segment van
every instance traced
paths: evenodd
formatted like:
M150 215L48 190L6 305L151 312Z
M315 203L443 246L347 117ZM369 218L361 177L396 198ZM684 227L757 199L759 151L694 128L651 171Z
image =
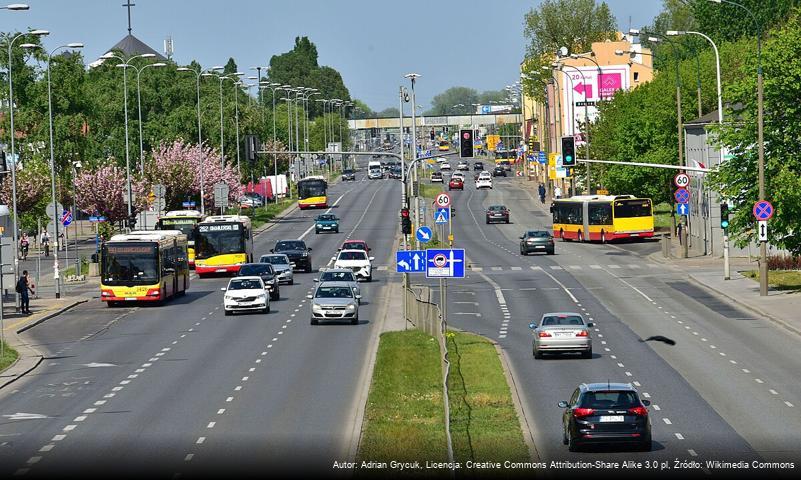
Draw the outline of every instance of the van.
M383 175L381 162L377 161L370 161L368 164L368 179L379 179L383 178Z

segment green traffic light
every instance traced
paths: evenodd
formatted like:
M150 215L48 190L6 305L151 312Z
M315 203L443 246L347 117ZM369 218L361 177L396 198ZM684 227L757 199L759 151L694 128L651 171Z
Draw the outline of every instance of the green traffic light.
M729 221L727 220L722 220L721 223L721 228L723 228L725 229L729 227Z

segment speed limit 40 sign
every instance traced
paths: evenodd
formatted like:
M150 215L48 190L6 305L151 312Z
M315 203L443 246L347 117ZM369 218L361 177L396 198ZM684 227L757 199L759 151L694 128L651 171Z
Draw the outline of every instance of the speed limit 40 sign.
M688 186L689 186L690 180L689 176L685 173L678 173L674 178L674 183L676 187L684 188Z

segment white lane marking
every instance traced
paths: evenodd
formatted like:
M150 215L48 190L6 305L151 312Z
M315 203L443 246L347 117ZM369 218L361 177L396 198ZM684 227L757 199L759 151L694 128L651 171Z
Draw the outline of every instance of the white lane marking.
M549 267L553 270L562 270L562 267L561 266L553 265Z
M47 444L40 448L39 452L47 452L53 449L55 445L53 444Z
M66 426L63 429L64 432L68 432L73 430L78 426L74 424L71 424Z
M522 270L522 267L514 266L512 266L511 269L513 271L518 271Z
M622 363L617 363L617 366L621 368L624 368L624 364Z
M663 418L664 423L668 424L666 425L670 425L673 423L667 418Z
M97 406L101 406L105 404L107 402L104 400L101 400L94 402L94 405Z
M184 461L189 462L187 461L191 461L194 456L195 455L190 453L185 456Z
M207 438L202 436L197 439L196 444L201 444L205 442L206 439Z
M688 449L688 453L692 456L694 457L698 455L693 449Z
M590 268L593 269L597 269L599 270L603 268L599 265L590 265Z
M795 407L794 406L791 402L787 401L784 401L785 405L791 408Z
M678 433L675 433L676 438L680 440L684 440L684 438L682 434L677 432Z
M87 408L89 409L85 409L82 413L86 414L90 414L95 412L98 409L94 408Z
M648 398L650 398L651 397L649 393L645 392L643 392L643 397Z
M491 270L496 271L501 271L502 269L502 267L500 267L494 266L496 267L491 267Z
M778 392L777 391L773 389L769 389L769 392L774 395L778 395Z
M617 269L621 268L620 266L615 264L616 265L609 265L607 266L611 269Z
M226 400L226 402L232 402L234 398L235 397L227 397Z
M652 407L657 411L661 410L661 409L658 405L654 404L652 404Z
M34 457L29 458L26 463L31 465L39 462L43 458L40 456L32 456Z
M631 382L636 386L639 387L641 386L640 382L636 381Z
M738 363L734 360L730 360L728 361L732 364L736 364Z
M625 375L630 377L631 375L632 377L632 373L628 371L627 372L626 370Z
M530 266L530 269L536 271L541 271L543 270L542 267L538 266Z
M67 435L60 434L56 435L50 440L53 441L60 441L67 437L65 436Z
M743 373L747 373L746 374L750 373L750 370L744 368L742 369L741 369Z
M208 429L214 428L214 427L216 424L216 422L209 422L207 426Z
M764 382L764 381L758 378L755 378L755 382L761 384L765 383Z
M16 470L13 475L16 476L23 476L28 473L28 471L31 469L27 468L20 468Z

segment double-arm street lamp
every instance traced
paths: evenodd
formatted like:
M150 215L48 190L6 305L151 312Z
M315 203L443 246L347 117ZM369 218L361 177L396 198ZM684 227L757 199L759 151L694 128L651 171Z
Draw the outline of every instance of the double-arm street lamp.
M202 70L196 70L186 67L179 67L176 71L183 72L192 72L196 77L197 112L198 136L198 147L202 150L201 116L200 89L200 78L203 72ZM205 162L201 155L201 159L199 167L200 181L200 200L201 214L205 215L204 183L205 183L204 175L205 167ZM220 66L215 66L210 69L210 71L223 70L224 67Z
M54 53L61 49L66 48L78 49L84 46L82 43L69 43L55 48L49 52L47 62L48 109L50 152L51 188L51 201L53 206L52 213L52 219L54 227L54 236L53 240L57 243L54 252L54 275L56 283L56 298L60 298L60 283L58 254L59 222L58 213L56 207L57 203L56 188L56 172L54 156L54 139L52 97L51 84L51 61Z
M161 62L147 64L138 68L132 64L131 67L136 71L137 87L137 102L138 112L139 134L139 144L140 150L139 154L140 174L144 176L143 136L142 118L141 103L141 95L140 80L141 72L150 67L157 68L164 67L168 64Z
M220 144L221 166L224 170L225 163L224 150L224 132L223 99L223 83L225 79L236 81L234 78L245 74L242 72L236 72L226 75L221 75L211 72L205 72L200 75L202 76L209 77L216 77L219 81L220 111ZM237 147L237 153L238 151L238 145Z

